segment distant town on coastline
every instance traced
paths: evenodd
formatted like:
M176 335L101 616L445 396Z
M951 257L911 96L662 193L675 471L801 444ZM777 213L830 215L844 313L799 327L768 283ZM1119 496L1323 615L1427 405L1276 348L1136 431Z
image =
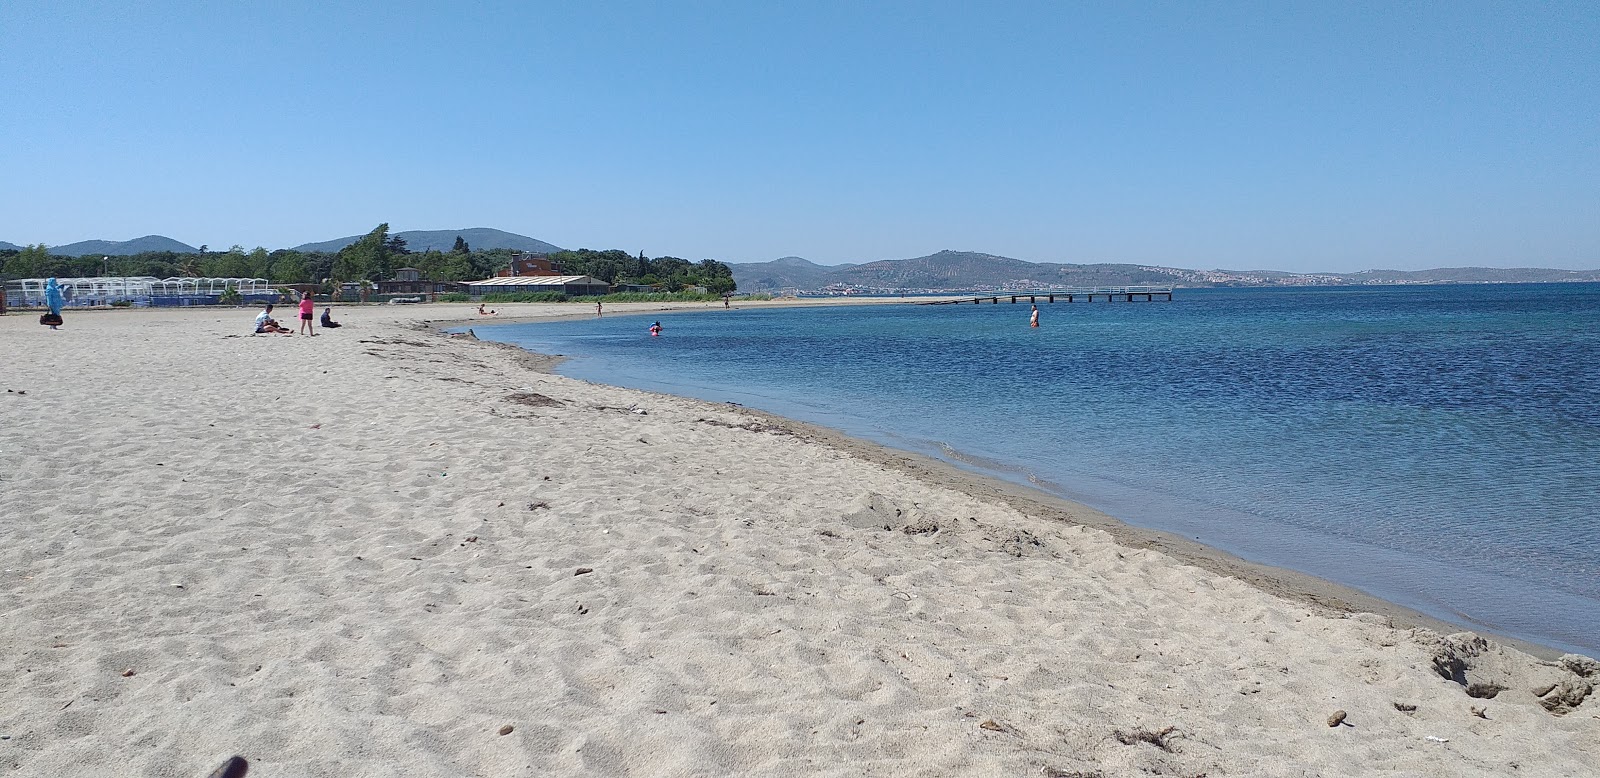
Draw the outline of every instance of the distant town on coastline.
M123 241L91 240L51 247L0 242L0 277L6 280L47 276L250 277L291 284L335 278L345 281L393 279L396 269L414 270L422 281L459 282L502 274L518 252L547 255L569 273L591 276L609 284L673 288L698 287L721 293L814 294L928 294L1102 286L1250 287L1469 283L1600 282L1600 270L1464 267L1409 271L1375 269L1351 273L1297 273L1268 270L1201 270L1151 265L1033 262L978 252L945 250L923 257L824 266L793 255L766 262L740 263L647 256L619 250L564 249L548 242L492 228L395 232L382 225L369 233L274 250L236 246L220 251L154 235Z

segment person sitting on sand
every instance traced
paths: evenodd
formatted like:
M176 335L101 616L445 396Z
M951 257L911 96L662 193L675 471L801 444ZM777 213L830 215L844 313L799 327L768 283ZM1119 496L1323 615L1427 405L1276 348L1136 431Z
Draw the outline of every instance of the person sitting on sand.
M494 315L498 312L492 309L486 310L483 304L478 305L478 313L481 315Z
M255 333L260 334L270 334L274 333L293 334L291 331L283 327L275 320L270 315L273 309L272 305L268 304L262 312L256 317L255 324Z
M320 319L320 323L323 328L337 328L343 325L331 319L331 306L325 307Z

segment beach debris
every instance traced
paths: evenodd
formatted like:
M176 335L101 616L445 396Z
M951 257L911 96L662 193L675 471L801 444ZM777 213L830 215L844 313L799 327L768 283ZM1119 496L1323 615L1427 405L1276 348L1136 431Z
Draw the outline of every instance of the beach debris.
M1004 540L1001 545L1001 550L1017 558L1022 558L1032 551L1046 549L1045 544L1042 539L1027 530L1017 530Z
M1424 738L1426 741L1440 743L1448 743L1450 739L1429 735Z
M1478 657L1488 648L1487 641L1480 637L1471 633L1458 633L1444 638L1432 658L1433 669L1442 677L1466 687L1469 682L1466 677L1467 660Z
M511 734L514 730L514 726L508 724L501 726L498 730L498 735L503 736Z
M740 429L753 432L769 432L781 435L794 435L792 431L782 426L775 424L769 424L756 421L748 421L741 423L734 423L708 418L697 418L694 422L730 429Z
M639 415L647 415L647 411L642 408L634 407L629 409L632 414Z
M1565 669L1581 677L1600 677L1600 660L1577 654L1567 654L1560 657L1559 664Z
M978 725L981 729L1015 735L1018 734L1014 727L1000 723L992 719L986 719Z
M242 757L236 755L229 758L209 774L207 778L243 778L247 775L249 767L248 762Z
M27 394L26 390L18 390L6 389L7 393L14 393L20 396L23 396Z
M594 572L592 568L584 567L580 567L575 570L574 577L588 574Z
M1115 730L1112 735L1121 743L1125 745L1133 745L1144 743L1152 745L1164 751L1171 752L1172 748L1167 739L1176 731L1176 727L1168 726L1158 731L1143 729L1129 731Z
M1098 770L1086 771L1070 771L1046 765L1041 768L1041 774L1046 778L1104 778L1104 773Z
M509 394L506 399L512 402L532 407L558 407L564 404L563 402L540 393L528 391Z
M651 445L650 442L643 437L639 437L637 440L641 443L647 445Z
M1394 709L1402 713L1411 714L1417 710L1417 706L1413 704L1398 702L1392 702Z
M1486 708L1475 706L1470 706L1470 712L1475 716L1482 719L1487 719Z
M121 674L122 677L131 677L136 675L136 671L131 668L126 668Z
M529 502L527 505L526 510L531 511L542 509L549 509L550 507L549 503L544 501L539 501L535 502Z
M1551 713L1557 715L1564 715L1578 708L1594 690L1594 685L1586 680L1576 678L1567 678L1555 684L1543 693L1538 695L1541 706Z
M588 607L582 603L578 603L576 608L576 612L580 615L586 615L589 611Z
M901 527L902 532L909 535L921 535L934 534L939 532L940 528L937 522L925 515L920 517L915 521Z
M1330 728L1339 726L1345 723L1347 716L1347 712L1341 708L1332 713L1327 720L1327 724Z

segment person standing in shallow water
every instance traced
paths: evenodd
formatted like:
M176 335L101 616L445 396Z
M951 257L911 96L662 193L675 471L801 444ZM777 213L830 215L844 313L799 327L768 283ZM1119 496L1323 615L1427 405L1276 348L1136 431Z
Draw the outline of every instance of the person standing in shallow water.
M1030 317L1030 327L1035 328L1039 327L1039 312L1037 306L1033 305Z

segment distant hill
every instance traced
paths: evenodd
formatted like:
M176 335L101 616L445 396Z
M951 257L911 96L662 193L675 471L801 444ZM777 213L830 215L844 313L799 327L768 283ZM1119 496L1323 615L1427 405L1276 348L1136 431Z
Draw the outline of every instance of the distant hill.
M1354 283L1530 283L1586 281L1600 280L1600 271L1578 271L1536 268L1495 268L1465 267L1461 268L1442 268L1418 271L1370 270L1344 275Z
M0 250L17 250L19 251L24 247L0 240Z
M730 264L741 292L817 291L832 287L847 287L864 291L972 291L1008 288L1031 288L1120 284L1171 284L1174 278L1155 269L1133 265L1071 265L1029 262L985 253L947 250L923 257L824 267L794 256L764 263Z
M457 230L407 231L391 233L391 237L398 237L404 239L409 250L418 252L432 250L448 251L454 247L455 239L459 235L474 251L501 248L522 251L550 253L564 250L558 246L529 237L491 228L469 228ZM295 246L295 250L305 252L336 252L358 240L361 236L351 236L344 238Z
M770 262L730 264L738 289L748 291L778 291L786 289L810 290L823 288L834 282L832 278L833 274L856 265L821 266L800 257L788 256Z
M56 256L76 256L95 255L117 256L132 255L147 252L158 252L167 251L179 253L196 253L198 249L170 238L158 235L150 235L126 241L89 240L58 246L49 247L49 253Z
M925 257L826 267L793 256L765 263L730 264L740 292L836 292L846 290L877 293L912 292L947 292L952 293L1099 286L1151 285L1198 287L1223 286L1291 286L1456 283L1511 283L1600 281L1600 271L1576 271L1534 268L1445 268L1417 271L1372 270L1353 273L1293 273L1277 271L1194 270L1150 265L1037 263L983 253L945 250Z

